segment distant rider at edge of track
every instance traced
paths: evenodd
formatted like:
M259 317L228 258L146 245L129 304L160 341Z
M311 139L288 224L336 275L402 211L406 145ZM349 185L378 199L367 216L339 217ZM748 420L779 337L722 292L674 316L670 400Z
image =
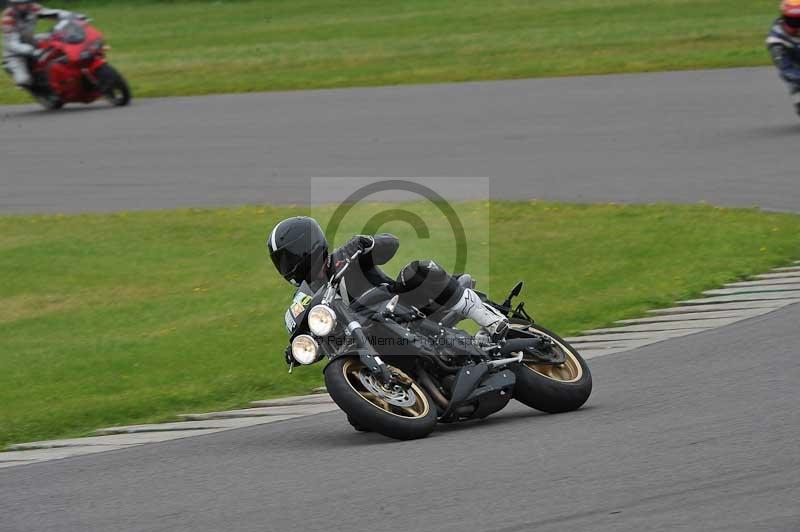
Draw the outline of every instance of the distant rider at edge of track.
M787 84L794 103L796 112L800 115L800 0L782 0L780 8L781 15L774 23L767 38L766 43L774 64L778 68L780 76Z
M51 18L64 19L71 15L86 19L83 15L75 14L68 11L57 9L49 9L29 0L9 0L9 7L2 11L0 25L2 32L3 52L2 56L4 69L13 77L15 82L19 87L30 88L33 82L29 67L29 60L36 57L41 52L37 49L35 33L37 21L42 18Z

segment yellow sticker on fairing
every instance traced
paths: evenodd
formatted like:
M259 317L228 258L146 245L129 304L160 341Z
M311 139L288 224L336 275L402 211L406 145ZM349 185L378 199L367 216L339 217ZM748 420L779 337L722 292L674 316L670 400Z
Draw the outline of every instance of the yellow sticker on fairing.
M304 312L306 308L312 299L312 296L306 294L301 292L297 292L290 307L292 314L295 318Z

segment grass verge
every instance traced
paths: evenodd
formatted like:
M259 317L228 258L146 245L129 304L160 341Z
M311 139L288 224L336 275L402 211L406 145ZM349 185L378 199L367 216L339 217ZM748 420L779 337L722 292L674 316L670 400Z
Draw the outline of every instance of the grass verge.
M292 290L274 272L263 245L269 226L299 210L288 207L245 207L241 208L64 216L0 216L0 444L81 434L102 426L163 420L181 412L230 407L255 399L307 391L321 382L321 366L299 369L288 377L281 357L286 338L282 317ZM566 334L612 322L800 257L800 216L701 206L593 206L536 202L482 203L455 204L470 237L470 270L483 270L478 283L499 298L520 278L528 281L523 295L531 312L544 324ZM404 207L419 213L437 237L418 239L408 225L390 221L383 227L399 235L405 244L386 270L393 275L411 258L437 257L446 266L454 254L445 222L430 205L410 204ZM362 205L346 220L364 220L386 208L380 205ZM339 233L343 237L362 230L355 221L346 222ZM324 220L331 210L323 207L314 214Z
M110 59L129 79L137 96L161 96L477 80L763 65L769 62L763 43L777 3L748 0L575 0L567 3L560 0L391 0L371 3L360 0L147 1L117 0L52 1L47 3L91 14L114 48ZM31 100L6 81L0 83L0 103L25 102Z

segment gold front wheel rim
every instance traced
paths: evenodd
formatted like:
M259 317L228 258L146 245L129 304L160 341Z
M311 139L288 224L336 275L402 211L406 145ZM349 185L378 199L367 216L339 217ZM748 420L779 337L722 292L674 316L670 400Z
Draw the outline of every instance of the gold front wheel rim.
M359 360L349 359L341 366L344 378L348 384L359 397L373 406L388 414L407 419L416 419L425 417L430 412L430 406L424 393L421 389L407 374L392 366L388 366L393 375L402 382L408 385L416 400L412 406L400 406L393 404L364 386L358 373L367 368Z

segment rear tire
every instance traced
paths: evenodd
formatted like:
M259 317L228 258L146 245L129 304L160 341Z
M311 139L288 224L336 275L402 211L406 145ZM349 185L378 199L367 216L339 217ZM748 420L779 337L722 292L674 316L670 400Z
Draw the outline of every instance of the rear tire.
M359 375L367 376L366 368L357 357L345 356L332 361L324 370L325 383L328 392L339 407L346 413L351 424L357 430L364 432L373 431L395 439L404 440L423 438L432 432L437 422L437 411L432 401L423 390L399 369L389 366L390 370L403 381L407 382L413 395L406 392L405 399L412 398L414 403L406 407L401 407L378 397L365 386Z
M532 408L549 413L561 413L579 409L588 399L592 390L592 377L587 364L575 349L554 333L537 325L530 325L527 330L550 338L558 348L564 350L568 360L560 366L550 366L541 364L521 363L511 366L517 378L513 394L514 398ZM521 327L511 325L515 328Z
M124 106L128 105L131 99L131 92L127 83L123 76L113 67L107 63L102 65L96 70L95 74L97 78L99 90L110 103L115 106Z

